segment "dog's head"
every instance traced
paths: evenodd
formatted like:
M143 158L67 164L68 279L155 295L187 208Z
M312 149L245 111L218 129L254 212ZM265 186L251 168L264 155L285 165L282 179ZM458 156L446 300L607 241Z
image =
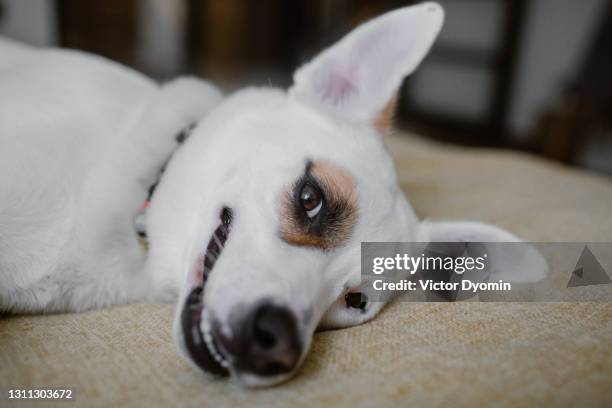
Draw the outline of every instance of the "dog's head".
M185 285L180 295L175 328L176 339L187 360L208 372L232 376L245 385L267 385L291 376L305 356L314 331L319 327L343 327L359 324L373 317L382 308L382 302L369 302L360 295L360 242L365 241L457 240L466 234L482 241L512 237L497 229L476 224L420 224L398 185L392 162L381 137L389 128L394 98L404 76L411 73L425 56L442 26L443 10L433 2L393 11L362 25L295 73L295 83L288 92L271 89L247 89L225 99L198 124L187 143L175 154L159 186L149 214L151 248L150 263L172 276L178 269L185 277Z

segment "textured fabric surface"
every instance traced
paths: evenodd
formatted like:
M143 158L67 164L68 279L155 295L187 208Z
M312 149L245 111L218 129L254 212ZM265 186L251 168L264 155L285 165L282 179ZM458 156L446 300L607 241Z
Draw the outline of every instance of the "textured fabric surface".
M172 305L131 305L79 314L0 317L0 388L54 386L75 388L77 406L154 406L211 407L258 406L276 407L299 406L479 406L493 404L504 406L556 405L589 406L612 406L612 303L482 303L430 304L395 302L385 309L378 318L363 326L316 334L309 356L296 378L272 389L246 390L222 380L214 380L192 370L177 356L171 339ZM396 159L401 183L420 217L480 220L498 224L531 241L612 241L612 183L606 179L519 154L496 151L452 148L396 136L388 141ZM8 404L4 393L0 406Z

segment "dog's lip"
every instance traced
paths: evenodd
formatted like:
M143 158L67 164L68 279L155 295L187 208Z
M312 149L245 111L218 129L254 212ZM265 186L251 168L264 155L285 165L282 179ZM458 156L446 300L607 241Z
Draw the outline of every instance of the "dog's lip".
M204 371L221 376L229 376L229 360L220 349L208 322L208 314L204 309L204 289L209 276L216 262L222 251L230 231L232 216L231 210L226 207L221 211L221 222L212 234L203 257L200 257L198 261L195 286L192 287L185 301L181 314L181 323L185 347L190 359Z
M208 346L201 328L203 312L202 297L203 287L199 286L192 289L185 302L181 315L181 322L185 347L191 361L203 370L210 373L224 377L229 375L228 369L222 365L214 358L212 353Z

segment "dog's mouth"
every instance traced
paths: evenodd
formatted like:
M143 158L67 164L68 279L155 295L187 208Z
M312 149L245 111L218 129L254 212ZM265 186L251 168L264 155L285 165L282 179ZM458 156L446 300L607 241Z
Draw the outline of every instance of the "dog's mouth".
M192 361L203 370L224 377L228 376L230 363L227 355L213 336L209 314L204 309L204 289L216 262L223 250L231 229L232 219L232 209L225 207L221 212L219 225L214 231L209 240L203 255L199 261L195 284L185 301L181 314L181 323L185 347Z

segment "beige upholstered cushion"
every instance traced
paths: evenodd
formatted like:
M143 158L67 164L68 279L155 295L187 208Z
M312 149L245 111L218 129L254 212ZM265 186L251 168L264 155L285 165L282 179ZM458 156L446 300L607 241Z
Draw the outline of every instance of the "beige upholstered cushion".
M253 391L207 377L192 370L176 355L170 333L174 307L166 305L133 305L79 314L0 318L0 388L4 388L0 406L5 406L7 387L65 386L75 389L78 406L159 406L204 407L262 406L275 407L300 406L385 406L458 405L481 406L493 403L508 406L543 404L586 406L591 405L612 406L612 303L559 303L553 304L483 303L430 304L394 302L375 320L360 327L316 334L310 355L296 378L275 388ZM401 183L420 218L471 219L496 223L531 241L612 241L612 183L607 179L517 153L445 147L404 136L394 136L388 142L397 162Z

